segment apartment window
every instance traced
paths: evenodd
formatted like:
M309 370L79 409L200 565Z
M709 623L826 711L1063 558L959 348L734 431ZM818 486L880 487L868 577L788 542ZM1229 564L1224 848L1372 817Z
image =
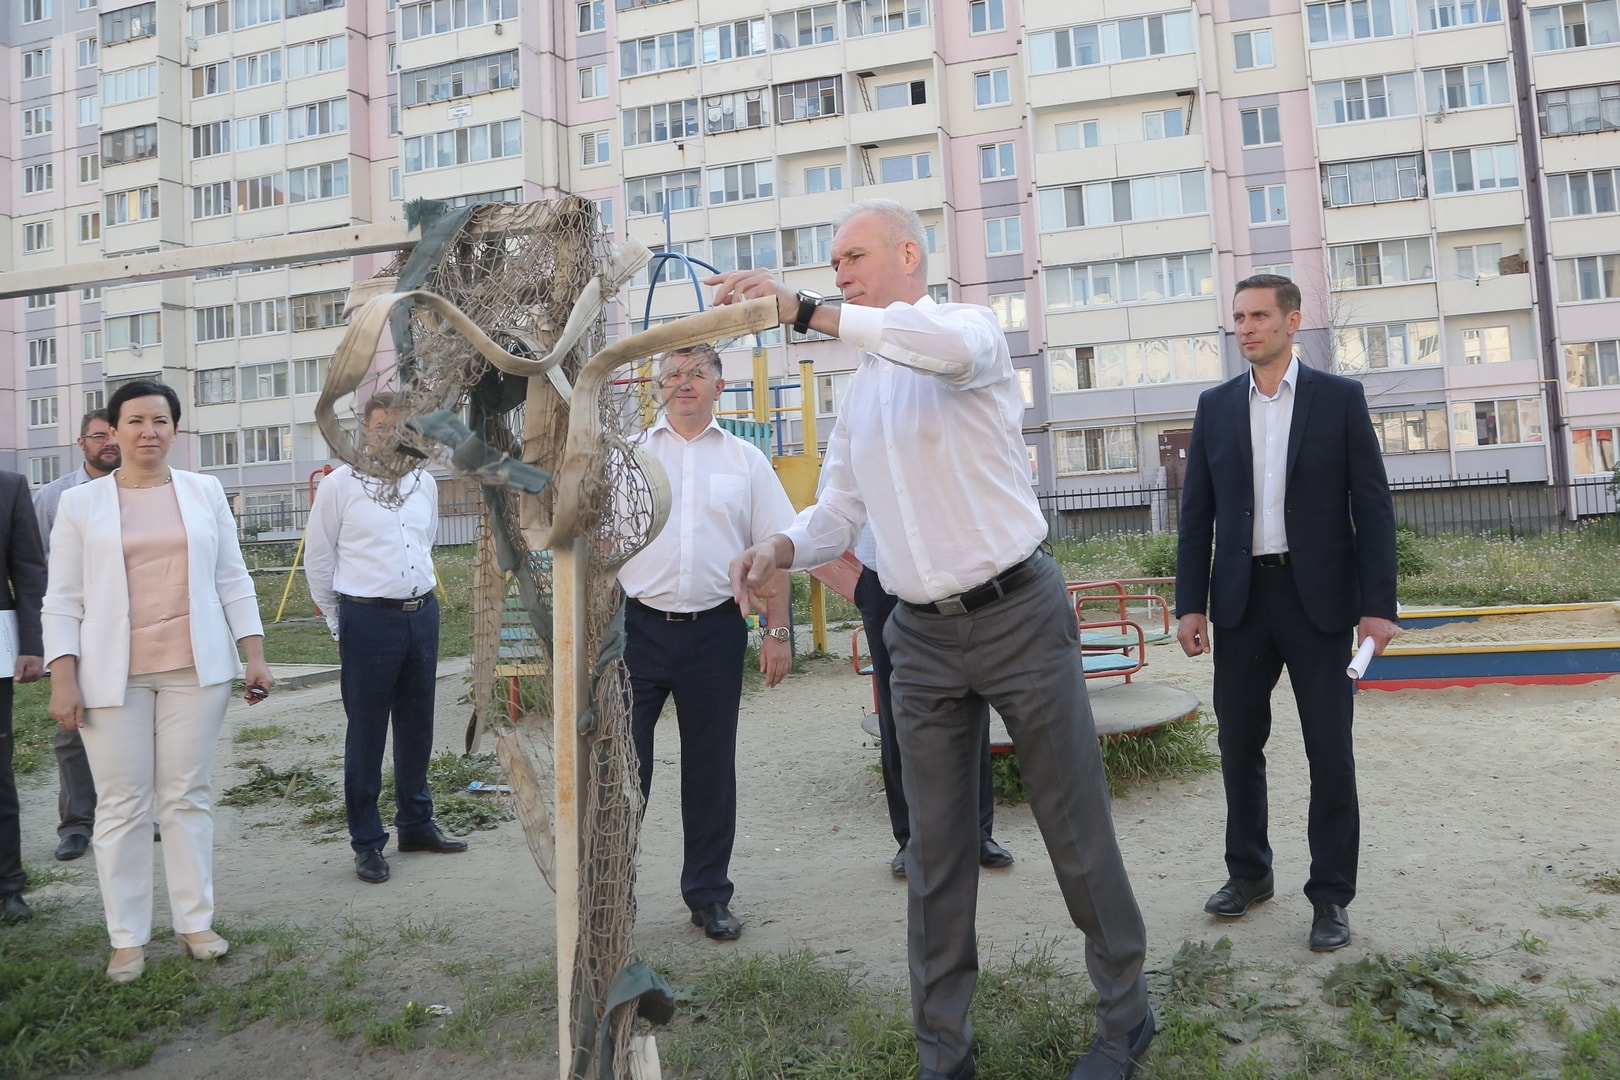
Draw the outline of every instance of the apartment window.
M51 0L21 0L21 23L26 24L41 21L50 17L52 12Z
M1206 251L1054 268L1044 272L1048 310L1056 311L1117 304L1130 304L1213 295L1213 284L1210 257Z
M1002 330L1007 332L1026 330L1028 326L1026 295L1022 290L1017 292L995 293L990 294L988 305L995 316ZM1026 398L1026 405L1031 403Z
M764 103L765 91L761 89L704 98L705 129L708 134L762 127L768 123Z
M1505 326L1497 326L1462 330L1463 364L1478 364L1507 362L1512 358L1509 328Z
M1620 254L1608 254L1555 260L1560 302L1566 303L1578 301L1620 298Z
M1520 187L1516 147L1509 144L1493 147L1479 147L1431 153L1432 192L1437 195Z
M774 167L769 159L753 162L708 168L708 201L711 206L734 202L774 197Z
M35 293L25 296L25 310L29 311L55 309L56 305L56 295L52 293Z
M853 372L837 372L816 376L816 389L817 415L822 417L835 416L841 409L844 398L853 376Z
M249 337L283 333L287 331L286 299L276 298L266 300L245 302L238 305L237 322L239 337Z
M404 139L403 165L405 174L521 155L521 121L515 118L484 125L479 125ZM608 132L600 132L600 152L595 162L586 157L584 164L602 163L607 160Z
M842 114L842 78L838 76L827 76L817 79L779 85L775 89L778 123Z
M1249 70L1259 68L1268 68L1274 65L1271 34L1269 29L1235 33L1233 40L1234 44L1235 66L1237 70Z
M100 143L102 164L115 165L157 157L157 128L156 123L102 134Z
M1553 7L1531 8L1529 12L1532 48L1536 52L1559 51L1620 42L1620 11L1615 0L1587 0L1583 3L1578 1Z
M23 227L23 249L25 253L33 253L52 249L54 245L52 225L50 221L26 223Z
M81 289L81 301L86 304L95 302L99 302L102 298L102 288L98 286Z
M238 212L243 212L284 205L285 201L285 189L282 175L278 173L236 181L236 208Z
M236 58L235 63L235 82L237 90L243 90L280 81L282 77L282 55L279 49L259 54Z
M1425 31L1442 30L1461 26L1500 22L1502 18L1500 0L1418 0L1419 28Z
M1336 289L1366 287L1434 279L1432 248L1428 237L1410 238L1334 246L1329 249L1332 287Z
M156 3L149 2L117 10L101 16L99 37L103 44L114 45L155 34ZM23 0L29 4L35 0Z
M1425 110L1431 114L1470 108L1511 104L1512 100L1506 61L1425 70L1423 74L1425 91Z
M675 173L628 180L625 183L627 217L663 214L666 207L672 212L698 208L702 205L700 170L693 169Z
M291 328L294 332L337 326L344 322L343 314L347 299L347 289L339 289L293 296L290 300Z
M648 266L658 270L660 282L686 281L694 276L706 274L700 267L690 266L686 260L681 258L654 259ZM650 249L654 255L664 254L685 256L691 259L703 259L705 255L705 245L703 240L665 245L653 245ZM650 279L649 267L644 267L635 274L632 285L642 289L648 286Z
M342 9L345 5L345 0L286 0L286 17L289 19L322 11ZM395 0L389 0L387 7L391 12L396 6Z
M27 365L29 369L37 368L54 367L57 363L57 339L53 336L30 339L27 344Z
M518 14L518 0L486 0L482 2L452 3L447 0L425 0L419 3L401 3L398 8L399 37L404 41L451 32L473 26L516 19Z
M1452 429L1457 448L1539 442L1543 439L1541 405L1540 398L1490 400L1452 403Z
M198 438L200 467L205 469L239 465L239 452L238 433L233 431L200 434ZM235 375L227 369L226 374Z
M102 236L101 213L97 212L82 213L77 215L78 229L78 242L82 244L98 241Z
M150 64L145 66L104 74L101 80L101 96L106 104L113 105L156 96L156 64Z
M581 164L586 167L605 164L611 160L610 149L610 133L606 131L585 133L581 138Z
M197 159L226 153L230 151L232 121L223 120L191 128L191 158Z
M292 364L293 372L294 395L318 394L323 388L329 368L329 358L319 357L294 360Z
M834 231L830 224L782 229L782 245L783 267L792 267L816 265L826 265L830 263L830 249Z
M1341 328L1334 331L1336 369L1343 374L1358 374L1373 370L1435 365L1441 362L1438 322L1432 321L1409 323L1381 324Z
M29 398L28 403L28 426L32 428L51 427L58 423L58 400L56 396L52 396Z
M161 344L161 323L157 312L141 313L107 317L104 321L106 349L115 351L128 349L132 345L148 346Z
M220 61L192 69L192 98L200 98L225 93L230 89L230 61Z
M584 0L576 5L576 22L577 32L583 34L598 31L605 29L605 0Z
M1572 429L1572 467L1577 475L1612 474L1616 466L1616 446L1620 441L1620 429L1619 428Z
M191 189L191 220L198 221L204 218L222 217L231 212L231 181L222 179L218 184L202 184Z
M979 146L980 172L981 182L1016 177L1015 146L1011 141Z
M294 107L287 110L286 138L290 141L327 135L346 131L348 117L347 98L338 98Z
M874 96L875 109L882 110L926 103L926 82L921 80L880 85L876 88Z
M247 401L288 397L288 361L243 366L240 370L240 400Z
M235 135L237 150L244 150L281 143L284 138L284 113L278 111L245 118L235 121Z
M806 194L842 190L842 165L826 165L804 169L804 190Z
M1286 187L1280 184L1247 188L1250 226L1258 226L1286 223L1288 219L1287 210Z
M619 75L623 78L660 71L690 67L695 65L694 30L684 30L621 43Z
M714 238L711 242L711 261L721 273L737 270L746 270L778 267L777 236L775 230L750 234Z
M845 34L850 37L897 32L926 25L928 21L927 0L844 0Z
M196 342L201 343L228 339L235 336L235 309L233 305L228 304L204 308L200 308L195 311L196 330Z
M697 137L699 131L698 100L693 98L622 110L621 116L623 144L626 148Z
M397 200L402 198L401 173L400 168L396 166L389 169L389 186L390 198Z
M1098 121L1093 120L1058 123L1054 127L1054 150L1063 151L1100 146L1100 134Z
M878 174L879 183L892 183L924 178L931 176L931 159L928 153L891 156L880 158Z
M231 367L197 370L195 384L197 405L229 403L234 401L237 375L235 368ZM228 305L222 310L228 313L232 310Z
M1053 431L1053 446L1058 476L1068 476L1117 471L1135 471L1138 461L1136 431L1133 425Z
M77 55L77 65L80 69L97 66L99 51L97 38L92 37L78 39L76 43Z
M240 29L282 19L282 0L234 0L235 28Z
M1620 83L1609 83L1596 86L1538 93L1538 105L1541 133L1547 136L1558 136L1590 132L1620 130Z
M1183 111L1179 108L1163 110L1155 110L1143 113L1143 138L1148 141L1182 136L1187 133Z
M1006 26L1004 0L969 0L970 33L982 33L1003 30Z
M92 412L98 411L105 408L105 390L84 391L83 399L84 403L82 413L86 414Z
M985 220L985 238L987 255L996 255L1022 252L1020 220L1018 216L989 218Z
M518 86L519 79L516 49L505 52L477 57L410 71L403 74L400 80L401 104L406 107L486 93Z
M1386 75L1321 83L1315 86L1316 118L1319 127L1392 117L1417 115L1417 104L1414 75L1408 73Z
M924 224L925 247L926 253L931 255L938 253L937 234L938 236L938 226L934 224Z
M1371 413L1371 418L1376 438L1383 454L1400 454L1448 450L1448 428L1445 408L1435 407Z
M38 136L50 133L54 127L52 106L40 106L23 110L22 114L23 122L22 133L24 137Z
M579 96L582 101L608 96L608 71L606 65L583 66L579 71Z
M346 38L342 36L333 36L327 38L306 42L288 47L286 52L288 78L296 78L323 72L346 68Z
M1030 71L1034 74L1156 56L1191 53L1193 49L1192 18L1188 11L1072 27L1054 31L1031 34L1029 38Z
M1049 381L1054 392L1180 382L1215 381L1221 377L1219 346L1213 335L1187 338L1155 339L1070 348L1048 349Z
M1324 3L1306 4L1307 37L1311 45L1317 45L1400 36L1409 33L1408 0L1330 0Z
M243 429L242 434L242 464L250 464L292 460L292 449L291 428L287 424Z
M56 455L48 455L29 459L29 481L31 486L38 487L51 483L60 478L61 473L60 456Z
M1422 159L1417 153L1357 161L1323 164L1320 169L1323 202L1330 207L1367 204L1419 198L1423 193Z
M104 196L104 223L109 226L135 221L155 219L159 216L158 186L153 185Z
M974 74L976 107L985 107L1010 103L1010 91L1009 70L1004 68Z
M77 97L77 113L79 126L89 126L99 123L100 98L95 95Z
M614 226L614 206L611 197L593 200L597 213L599 231L605 233L610 232Z
M51 190L54 186L54 172L53 165L48 162L24 167L22 171L24 194L32 194L45 192Z
M1189 171L1096 182L1059 188L1038 189L1037 194L1041 230L1046 231L1164 218L1207 212L1203 170Z
M794 11L780 13L772 16L773 47L779 51L828 43L836 40L835 5L825 4Z
M710 63L765 54L767 50L767 39L765 18L761 16L702 28L701 34L701 55L703 63Z
M230 28L230 7L229 0L216 0L191 10L190 31L191 36L199 38L208 37L227 32Z
M1550 217L1563 218L1613 213L1617 210L1616 190L1620 188L1620 169L1597 170L1548 175L1546 181Z
M1243 147L1251 147L1280 144L1281 140L1278 108L1274 105L1252 109L1242 110L1240 114L1240 123Z
M48 48L42 48L25 51L22 55L22 78L26 80L48 76L52 69L52 50Z

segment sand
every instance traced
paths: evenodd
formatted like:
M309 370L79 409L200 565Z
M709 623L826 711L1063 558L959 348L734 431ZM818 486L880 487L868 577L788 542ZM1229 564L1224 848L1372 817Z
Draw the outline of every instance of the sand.
M1580 641L1620 641L1620 604L1606 604L1589 608L1561 611L1492 615L1484 616L1474 621L1458 621L1425 628L1403 629L1393 644L1402 646L1485 643Z
M1507 983L1531 976L1548 988L1565 974L1591 983L1602 1001L1620 1000L1620 903L1581 884L1592 873L1619 868L1620 679L1570 687L1512 687L1366 693L1357 698L1357 747L1363 818L1360 894L1349 912L1355 941L1344 953L1322 958L1305 949L1311 909L1300 891L1306 872L1306 774L1292 695L1279 686L1270 759L1277 898L1237 923L1216 923L1201 907L1225 876L1220 852L1224 807L1219 775L1138 787L1114 802L1117 828L1149 930L1151 963L1163 963L1185 939L1232 938L1237 959L1295 971L1296 986L1315 993L1313 978L1340 960L1374 952L1395 954L1447 944L1483 955L1479 975ZM637 946L649 956L707 957L722 951L810 948L898 987L904 982L905 887L887 872L893 848L871 742L859 726L871 689L846 663L820 662L772 690L745 696L739 761L740 819L732 873L744 935L738 944L711 944L690 924L678 890L680 836L674 724L661 730L654 790L642 837ZM515 822L475 835L465 856L392 855L393 880L378 887L357 882L346 842L318 843L289 810L220 807L216 815L219 922L293 923L334 936L346 920L387 930L400 918L455 920L462 933L454 946L426 944L396 973L399 999L461 1007L459 985L431 960L535 959L553 949L553 906ZM393 1077L471 1067L483 1078L556 1077L555 1062L477 1061L438 1051L366 1051L358 1038L340 1042L315 1025L290 1030L265 1021L228 1036L194 1029L163 1045L139 1075L181 1080ZM981 879L980 932L983 947L1004 957L1028 942L1057 939L1059 953L1081 971L1081 936L1067 923L1038 832L1026 807L997 810L996 835L1019 862ZM278 694L251 712L239 702L230 708L216 773L216 791L246 778L244 759L264 757L279 764L337 753L343 720L334 684ZM54 773L24 779L24 858L45 864L54 846ZM1189 688L1208 701L1212 661L1185 658L1174 644L1154 647L1141 678ZM459 676L440 681L439 745L457 749L466 714ZM71 920L99 921L99 899L88 871L79 884L50 887ZM237 747L232 735L249 724L283 724L290 734L263 747ZM1584 921L1541 913L1558 905L1590 907L1612 900L1606 917ZM1535 958L1510 947L1524 931L1545 940L1549 951ZM166 956L175 946L160 934L153 951Z

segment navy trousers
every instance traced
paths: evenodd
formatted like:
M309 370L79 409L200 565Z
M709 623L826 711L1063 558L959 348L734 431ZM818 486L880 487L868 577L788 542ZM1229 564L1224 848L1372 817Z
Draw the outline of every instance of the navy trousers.
M898 740L896 736L890 681L892 666L883 637L884 628L899 599L885 590L877 573L868 567L863 567L854 592L854 600L860 612L872 664L878 711L880 762L891 826L898 845L903 850L911 838L910 815L902 784L902 767ZM979 773L979 819L981 841L993 838L994 804L988 714L986 706Z
M13 678L0 678L0 894L21 892L26 882L20 851L19 801L12 765L14 743L12 714L13 698Z
M681 743L681 797L684 849L681 889L685 902L693 911L715 903L729 903L734 893L728 867L734 844L737 803L735 766L737 731L748 626L734 604L693 621L673 621L631 602L626 611L626 662L630 678L632 733L638 757L640 783L644 803L650 794L654 760L654 730L665 703L673 694Z
M347 719L344 777L346 813L352 848L357 852L381 849L389 842L377 806L381 790L381 767L390 725L392 729L396 806L395 824L401 836L421 832L432 823L433 806L426 779L432 747L439 636L439 610L436 598L413 613L340 599L341 691Z

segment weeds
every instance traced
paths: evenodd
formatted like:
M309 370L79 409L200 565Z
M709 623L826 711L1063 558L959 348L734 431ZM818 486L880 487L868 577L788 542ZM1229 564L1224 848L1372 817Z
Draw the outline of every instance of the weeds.
M1596 873L1587 878L1584 883L1590 888L1596 891L1609 894L1620 894L1620 870L1610 870Z
M1598 904L1591 908L1568 905L1558 905L1554 906L1540 905L1538 910L1543 916L1571 918L1586 921L1604 917L1609 912L1608 904Z
M1111 793L1118 795L1136 784L1186 778L1219 768L1219 755L1208 747L1208 738L1215 726L1194 720L1165 725L1143 732L1105 738L1099 743ZM997 801L1006 805L1017 805L1027 798L1016 753L995 754L992 760L992 785Z
M248 806L274 801L304 804L324 802L337 798L331 781L307 764L295 765L285 771L278 771L263 763L258 763L248 780L225 790L217 801L221 805Z
M260 743L275 740L287 734L287 729L280 725L272 724L246 726L236 733L234 740L237 744Z
M1485 1006L1523 1003L1523 996L1510 988L1479 981L1463 969L1468 958L1442 947L1409 957L1392 959L1380 954L1340 963L1324 978L1322 998L1332 1005L1346 1006L1365 1001L1381 1020L1392 1021L1400 1030L1427 1041L1446 1044L1453 1042L1457 1028L1468 1023L1467 1002Z

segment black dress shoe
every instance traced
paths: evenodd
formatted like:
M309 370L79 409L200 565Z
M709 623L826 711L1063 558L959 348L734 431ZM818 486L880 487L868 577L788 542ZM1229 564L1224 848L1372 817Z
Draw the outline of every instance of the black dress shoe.
M356 853L355 858L356 873L360 880L370 883L380 883L388 881L391 873L389 865L380 848Z
M902 847L891 860L890 865L890 869L893 876L904 879L907 875L906 864L906 848Z
M1316 903L1313 907L1314 915L1309 940L1310 950L1317 952L1329 952L1341 949L1350 944L1351 936L1345 911L1341 905Z
M430 822L426 829L408 834L402 832L398 839L397 849L402 853L409 852L458 853L467 851L469 845L466 841L453 838L443 833L436 823Z
M979 860L981 867L992 869L1004 868L1013 864L1015 860L1012 855L992 838L983 838L980 845Z
M935 1070L924 1068L920 1070L918 1080L973 1080L976 1076L976 1064L971 1054L950 1073L942 1073Z
M55 851L55 860L60 861L71 861L81 858L88 850L90 843L90 837L81 833L73 833L62 837Z
M691 920L693 924L703 927L706 936L715 940L733 940L739 937L742 929L742 924L730 911L725 903L714 903L692 911Z
M1069 1076L1069 1080L1129 1080L1156 1033L1156 1023L1151 1008L1142 1021L1125 1037L1113 1040L1103 1040L1100 1035L1093 1040L1090 1047L1077 1063Z
M1274 876L1269 871L1263 878L1256 880L1229 878L1225 885L1210 897L1204 908L1206 912L1224 918L1236 918L1246 914L1251 905L1270 900L1274 895Z
M0 923L11 924L16 924L28 921L33 917L33 911L23 899L20 892L9 892L0 895Z

